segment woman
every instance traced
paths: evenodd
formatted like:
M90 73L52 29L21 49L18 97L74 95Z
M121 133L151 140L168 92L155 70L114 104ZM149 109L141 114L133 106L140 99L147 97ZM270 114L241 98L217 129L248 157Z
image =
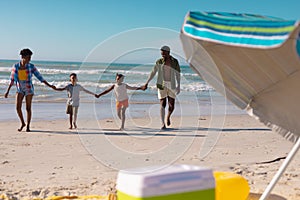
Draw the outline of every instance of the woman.
M5 98L7 98L10 90L13 84L15 83L16 85L17 90L16 99L16 110L21 122L21 126L18 130L18 131L22 131L22 130L26 125L23 117L22 108L22 102L25 96L26 103L27 119L27 124L26 131L30 133L31 110L32 100L34 93L34 88L32 82L32 75L34 74L38 79L49 87L55 89L55 86L49 84L42 76L34 65L30 63L31 57L33 53L30 49L24 49L20 51L21 58L20 62L13 65L12 68L10 79L11 80L7 90L5 94Z

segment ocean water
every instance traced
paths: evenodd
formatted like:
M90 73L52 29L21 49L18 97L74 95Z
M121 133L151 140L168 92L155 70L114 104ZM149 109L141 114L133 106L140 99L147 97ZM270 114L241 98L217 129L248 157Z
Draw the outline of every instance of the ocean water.
M115 77L116 73L122 73L125 77L124 82L132 86L140 86L145 84L153 65L136 64L104 63L59 62L51 61L33 61L32 62L38 69L43 76L50 84L54 84L57 87L63 87L69 84L69 75L75 72L78 76L78 83L92 92L99 93L111 86L115 81ZM181 66L181 91L176 101L177 107L183 107L187 105L186 114L192 114L196 107L204 114L210 114L212 107L219 108L221 114L224 114L224 106L228 112L238 112L236 108L226 100L209 85L203 80L188 66ZM58 109L63 109L67 98L67 91L55 91L41 83L34 77L33 79L34 83L35 95L32 102L38 102L42 108L44 104L45 113L41 111L41 118L56 118L55 109L48 108L50 104L52 106L58 106ZM0 108L1 106L0 121L11 116L6 114L8 109L14 109L13 106L8 106L8 104L14 104L16 88L12 87L8 98L4 99L3 95L8 87L11 70L12 65L19 60L0 60L0 90L2 94L0 97ZM132 109L136 109L136 116L141 116L146 109L154 105L158 104L156 84L156 77L149 83L149 88L145 91L128 91L130 98L130 104L134 105ZM98 99L81 91L81 101L82 106L89 104L94 104L102 109L108 108L113 111L114 99L113 92L101 97ZM101 112L101 118L109 117L109 110ZM81 115L89 115L89 112L80 111ZM53 111L53 115L49 116L47 115ZM16 118L14 112L11 118Z

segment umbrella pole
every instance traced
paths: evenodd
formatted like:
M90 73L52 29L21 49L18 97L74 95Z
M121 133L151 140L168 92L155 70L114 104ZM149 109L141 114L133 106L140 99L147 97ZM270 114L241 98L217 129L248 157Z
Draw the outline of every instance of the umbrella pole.
M293 147L292 149L286 158L277 172L274 176L273 178L267 187L262 195L259 200L265 200L269 195L276 184L288 166L290 162L291 162L293 158L296 154L300 147L300 139L299 137L296 143Z

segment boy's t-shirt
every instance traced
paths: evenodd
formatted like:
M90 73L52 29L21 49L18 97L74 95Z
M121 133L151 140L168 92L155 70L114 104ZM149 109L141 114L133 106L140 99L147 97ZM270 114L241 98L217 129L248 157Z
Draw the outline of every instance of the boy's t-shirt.
M71 106L77 107L79 106L80 96L80 91L84 90L82 89L84 88L80 85L78 84L74 85L70 84L68 85L67 85L66 89L68 93L68 99L67 104L69 105L73 105Z

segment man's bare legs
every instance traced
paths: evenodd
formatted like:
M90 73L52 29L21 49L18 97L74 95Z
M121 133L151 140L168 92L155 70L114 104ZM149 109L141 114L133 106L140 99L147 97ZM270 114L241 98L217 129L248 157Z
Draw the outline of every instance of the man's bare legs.
M21 122L21 126L18 130L19 132L23 130L22 129L26 126L23 116L22 109L22 103L24 96L23 94L19 93L17 93L16 96L16 110L19 118Z
M167 122L167 126L170 126L171 125L171 121L170 118L174 110L175 106L175 99L171 97L167 96L169 97L166 98L160 99L160 109L161 121L162 125L161 129L166 129L165 122L164 123L165 117L165 109L167 101L167 98L168 98L168 109Z
M165 122L164 123L165 117L165 111L166 103L167 99L165 98L161 99L160 100L160 109L161 123L162 126L161 127L162 131L164 129L166 129Z
M167 121L167 125L170 126L171 124L170 118L172 113L173 113L175 106L175 99L173 98L168 96L168 106L169 106L168 110Z
M27 123L26 132L30 132L30 125L32 113L32 108L31 110L32 106L32 102L33 94L29 94L31 95L28 95L24 98L26 98L26 103L27 119Z

